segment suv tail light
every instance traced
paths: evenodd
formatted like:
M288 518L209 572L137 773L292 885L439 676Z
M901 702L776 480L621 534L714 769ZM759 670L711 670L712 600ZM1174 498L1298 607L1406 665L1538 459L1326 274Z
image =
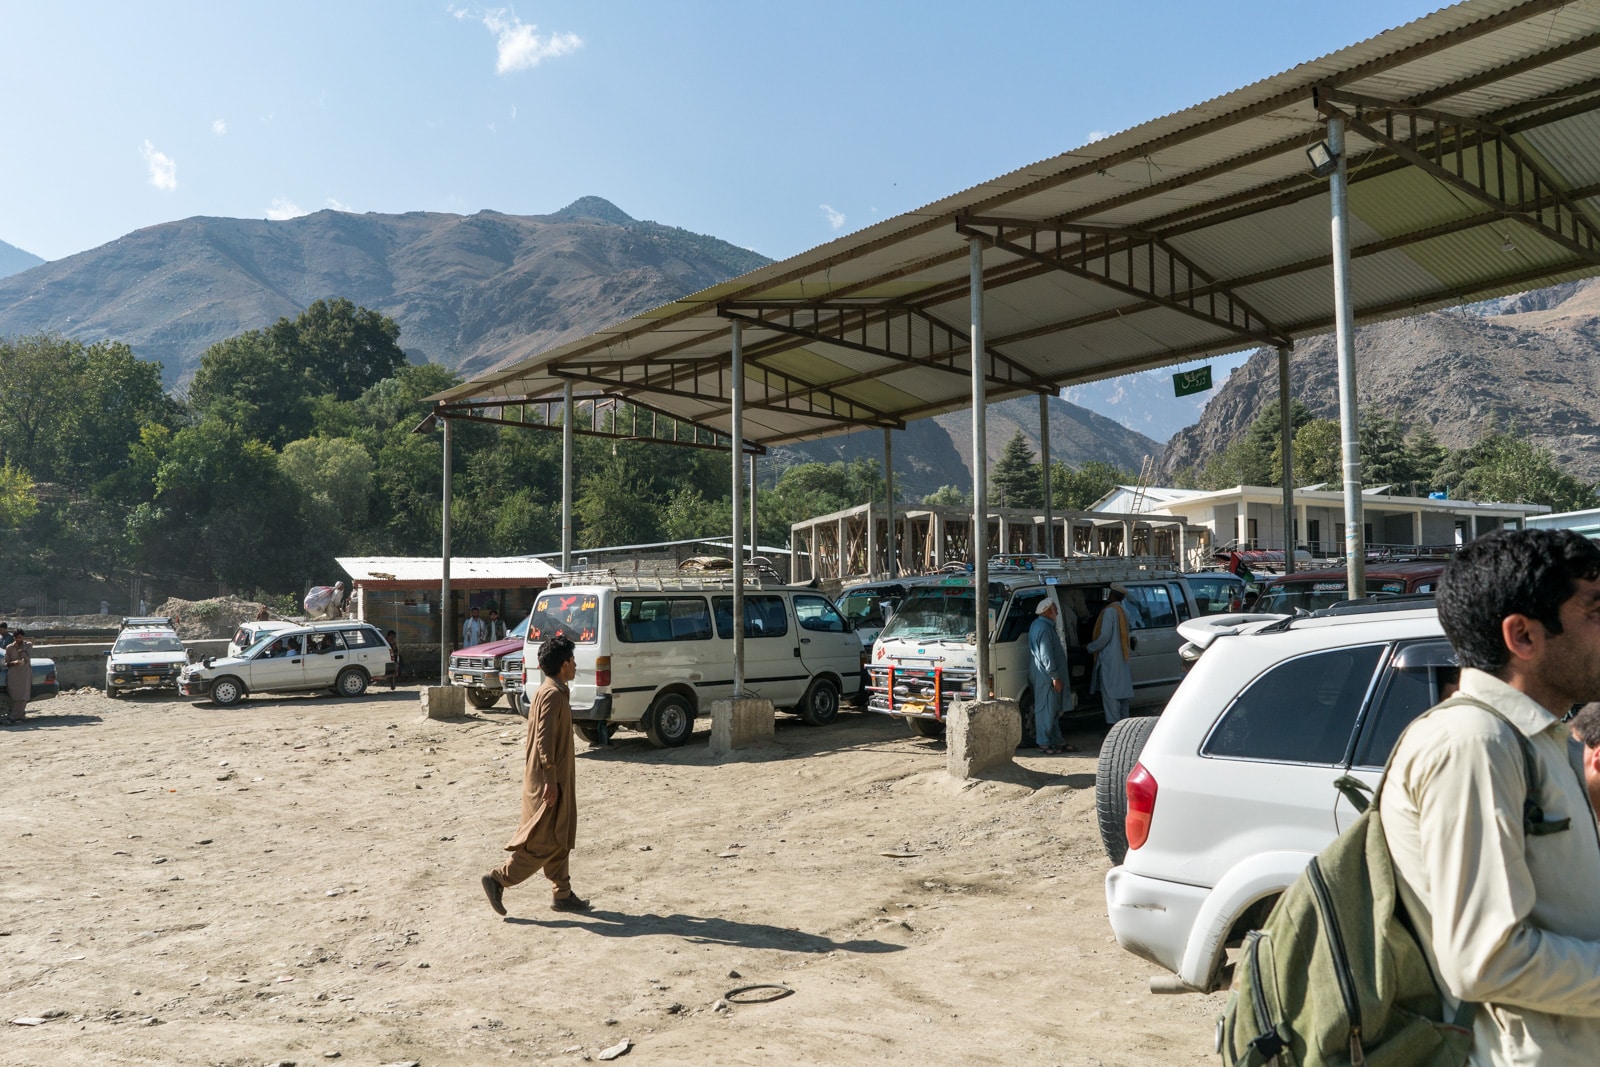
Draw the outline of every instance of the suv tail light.
M1157 796L1157 782L1141 763L1136 763L1125 783L1127 806L1125 821L1125 833L1129 850L1136 850L1147 842Z
M609 656L600 656L596 658L595 675L595 686L600 687L609 687L611 683L611 660Z

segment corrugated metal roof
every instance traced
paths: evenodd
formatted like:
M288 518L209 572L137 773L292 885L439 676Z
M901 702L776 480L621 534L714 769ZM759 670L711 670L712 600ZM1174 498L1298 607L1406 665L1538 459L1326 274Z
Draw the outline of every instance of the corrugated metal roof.
M340 557L335 560L355 582L423 582L437 585L443 576L440 557ZM544 560L529 555L505 557L451 557L451 579L457 582L545 579L559 571Z
M629 397L713 430L728 431L731 319L742 319L747 373L744 437L759 446L806 439L866 426L898 427L913 418L966 407L970 396L968 238L982 234L989 397L995 400L1329 331L1333 322L1327 182L1311 177L1303 149L1323 137L1326 108L1348 114L1355 313L1365 323L1600 272L1600 0L1469 0L1234 92L1027 167L552 349L525 357L434 399L478 410L558 394L568 380L583 394ZM1582 204L1577 226L1553 185ZM1431 171L1403 153L1411 149L1438 161Z

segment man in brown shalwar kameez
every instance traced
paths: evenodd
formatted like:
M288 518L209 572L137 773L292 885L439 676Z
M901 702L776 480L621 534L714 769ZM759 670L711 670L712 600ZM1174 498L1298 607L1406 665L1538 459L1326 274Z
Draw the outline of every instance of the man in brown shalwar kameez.
M590 903L571 892L568 857L576 842L575 751L568 684L576 674L573 642L559 633L539 646L538 665L546 679L528 700L529 709L525 753L520 826L505 847L512 855L500 868L481 877L483 888L495 913L506 915L502 899L504 888L519 884L541 869L554 887L553 911L586 911Z

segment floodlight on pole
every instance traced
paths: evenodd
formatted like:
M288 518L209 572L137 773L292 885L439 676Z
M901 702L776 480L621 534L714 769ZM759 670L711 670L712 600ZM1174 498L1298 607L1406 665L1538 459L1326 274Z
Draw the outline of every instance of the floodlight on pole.
M1306 154L1310 163L1311 173L1316 177L1321 178L1328 177L1337 169L1338 159L1329 145L1326 141L1319 141L1306 148Z

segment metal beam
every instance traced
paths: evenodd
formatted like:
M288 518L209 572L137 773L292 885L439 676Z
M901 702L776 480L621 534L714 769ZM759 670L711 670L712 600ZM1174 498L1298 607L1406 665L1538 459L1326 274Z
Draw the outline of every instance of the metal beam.
M653 443L722 451L728 450L730 439L726 433L711 426L670 413L632 398L614 393L599 393L575 397L576 404L588 403L596 415L590 426L575 425L576 435L637 443ZM562 395L538 397L521 396L500 398L490 401L440 403L417 428L415 432L430 432L436 421L456 421L508 426L558 433L564 432L562 423L555 417L565 403ZM624 407L632 418L628 432L615 428L620 422ZM599 428L601 410L610 411L613 429ZM748 453L765 453L765 446L746 441L743 448ZM644 432L640 432L638 414L650 415ZM688 428L693 436L688 440L683 439L683 428ZM515 412L515 419L505 412Z

